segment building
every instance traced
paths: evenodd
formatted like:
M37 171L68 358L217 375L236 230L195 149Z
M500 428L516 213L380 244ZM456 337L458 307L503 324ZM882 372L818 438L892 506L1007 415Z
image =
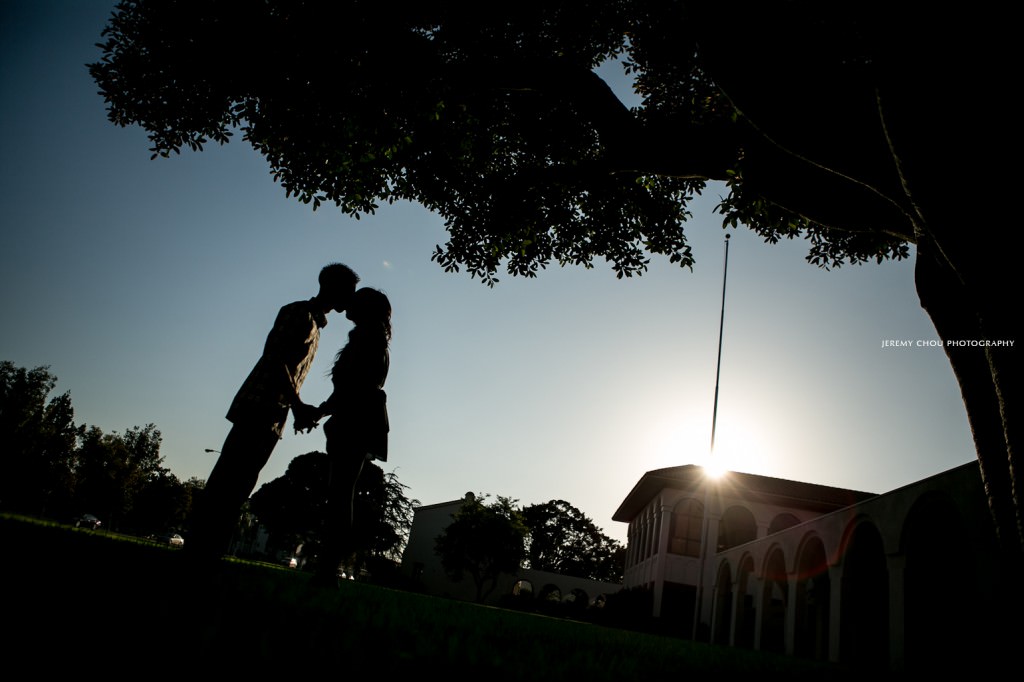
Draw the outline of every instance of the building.
M629 524L624 588L649 591L653 615L677 625L677 630L716 644L750 648L895 671L977 662L974 655L998 633L998 613L1006 584L976 461L881 495L736 472L712 477L693 464L647 472L627 495L612 519Z

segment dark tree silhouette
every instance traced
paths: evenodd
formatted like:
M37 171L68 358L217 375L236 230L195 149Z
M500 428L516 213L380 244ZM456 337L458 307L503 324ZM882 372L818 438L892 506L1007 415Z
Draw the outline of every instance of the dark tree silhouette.
M354 528L356 540L361 548L361 564L377 559L384 559L397 565L401 563L402 553L408 540L414 513L414 508L419 505L419 500L407 498L406 493L408 487L400 482L395 471L385 472L380 466L367 462L357 484L353 512L359 517L366 519L365 523L356 523Z
M1 361L0 366L0 439L4 453L0 460L0 504L4 508L33 514L66 516L72 513L79 429L74 423L74 415L69 393L50 398L58 379L45 367L30 369L19 367L8 361Z
M0 459L0 507L66 521L82 513L92 513L101 517L104 527L136 532L151 533L183 525L191 508L191 486L181 482L165 467L160 453L161 435L153 424L131 428L122 433L106 433L98 427L75 426L70 394L66 393L50 398L58 380L47 367L19 368L7 360L0 363L0 439L5 453Z
M1016 40L1002 6L982 2L958 11L869 0L825 3L802 0L736 4L674 0L587 3L529 0L476 10L452 3L178 1L121 3L105 31L101 59L90 67L114 123L148 129L155 157L226 140L236 130L264 156L287 193L315 206L331 201L352 216L373 211L379 202L414 200L444 217L450 240L433 255L442 266L493 282L499 269L530 277L550 263L584 265L604 257L621 277L643 272L652 253L688 267L693 261L682 228L688 200L710 180L727 182L729 193L719 207L727 225L744 224L770 242L802 236L810 241L809 261L825 267L907 256L916 244L916 282L921 304L936 325L962 392L998 536L1008 555L1019 561L1024 540L1020 492L1020 348L988 344L1017 341L1018 313L1009 302L1019 289L1014 251L997 243L1017 184L1003 168L1018 123L1004 112ZM612 56L622 56L644 102L627 109L593 70Z
M152 532L163 528L163 519L183 500L172 500L166 508L157 513L148 505L147 492L151 486L165 486L170 472L162 466L163 460L159 453L162 436L153 423L142 427L132 427L122 433L112 432L106 433L97 426L90 426L82 435L77 464L75 500L83 509L90 510L102 519L105 527L126 532Z
M178 531L185 527L191 512L192 488L190 482L183 482L175 475L168 470L161 467L138 492L134 500L131 517L133 527L141 532L147 531L158 532L173 530Z
M527 556L530 568L606 582L620 582L623 576L624 564L624 548L615 540L607 536L583 512L562 500L552 500L546 503L530 505L522 509L523 520L529 532Z
M304 555L315 555L318 550L320 531L326 511L328 461L326 453L312 452L295 457L289 464L285 474L261 486L250 498L249 509L268 530L273 549L293 553L301 544ZM354 559L357 568L380 559L393 562L399 561L412 524L413 508L419 502L404 495L407 487L399 482L395 472L385 473L377 464L367 463L356 486L353 529Z
M268 551L272 554L277 551L292 554L301 546L304 554L315 555L319 529L325 513L327 465L325 453L313 452L295 457L288 465L285 474L262 485L249 498L249 510L268 531Z
M483 503L484 495L467 497L451 522L436 539L435 551L440 558L445 571L454 581L461 581L466 574L472 579L476 592L476 601L481 602L494 590L501 574L516 575L525 557L524 542L527 530L522 520L521 512L515 506L516 501L500 496L488 506Z

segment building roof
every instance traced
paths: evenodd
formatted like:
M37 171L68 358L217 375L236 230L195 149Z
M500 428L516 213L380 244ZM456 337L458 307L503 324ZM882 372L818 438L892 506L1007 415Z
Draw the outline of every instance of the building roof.
M857 503L876 496L872 493L740 472L727 472L714 480L723 492L729 491L747 500L770 503L822 512L831 511ZM654 470L645 473L626 497L612 517L614 521L629 522L639 514L655 496L665 489L700 491L706 478L703 467L693 464Z
M424 511L453 506L460 507L465 501L475 499L475 495L471 492L467 492L464 497L455 500L427 505L419 505L414 508L414 512L422 510Z

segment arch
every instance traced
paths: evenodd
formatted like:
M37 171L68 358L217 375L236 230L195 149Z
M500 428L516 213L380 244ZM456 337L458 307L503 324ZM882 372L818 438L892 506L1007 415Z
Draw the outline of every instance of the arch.
M693 498L684 498L675 505L671 518L669 544L669 553L685 556L696 557L700 556L702 529L704 514L704 507L701 502Z
M904 652L906 669L918 671L929 669L940 663L943 668L969 663L968 658L982 644L974 639L979 629L970 625L978 617L966 595L970 592L960 584L974 579L972 568L967 561L972 554L964 551L969 544L969 532L953 500L943 492L931 491L915 501L904 522L901 541L906 560L903 579L904 601ZM935 657L935 651L943 651L944 657Z
M736 577L735 624L734 646L753 649L755 629L755 622L757 611L755 602L756 586L754 576L754 561L750 555L745 555L738 565Z
M866 519L855 520L848 534L843 561L840 600L840 661L855 668L875 671L887 669L889 653L889 581L882 538L874 524Z
M734 596L730 565L727 561L723 561L720 566L717 575L713 619L712 617L713 626L711 643L727 645L729 641L732 619Z
M797 578L794 592L795 612L794 643L794 653L799 656L821 660L828 660L831 589L826 550L822 539L814 533L805 538L798 552L796 563Z
M764 566L764 589L762 595L761 633L759 649L765 651L785 653L785 619L789 596L789 586L784 554L780 547L775 546L768 553Z
M757 535L757 525L753 513L745 507L738 505L734 505L726 509L719 522L718 545L717 549L720 552L756 539Z
M529 598L533 596L533 585L529 580L519 579L513 586L512 595L518 597Z
M794 515L790 513L783 512L776 515L772 520L769 525L767 533L772 534L793 526L797 525L802 522Z
M557 603L561 601L561 589L556 585L549 583L543 587L537 597L539 601L543 602L548 601L553 603Z
M562 600L564 605L574 611L582 611L589 607L589 596L586 591L581 588L573 588Z

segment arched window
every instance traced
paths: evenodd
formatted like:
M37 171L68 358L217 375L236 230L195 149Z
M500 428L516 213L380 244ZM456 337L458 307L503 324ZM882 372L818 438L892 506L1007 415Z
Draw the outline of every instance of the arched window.
M768 529L768 534L772 534L796 525L800 523L799 519L791 513L780 513L772 519Z
M687 556L700 557L701 540L704 511L703 504L692 498L687 498L677 503L672 514L669 553Z
M723 551L756 539L757 533L757 528L754 516L747 508L740 506L731 506L724 513L719 524L718 544L717 551Z

